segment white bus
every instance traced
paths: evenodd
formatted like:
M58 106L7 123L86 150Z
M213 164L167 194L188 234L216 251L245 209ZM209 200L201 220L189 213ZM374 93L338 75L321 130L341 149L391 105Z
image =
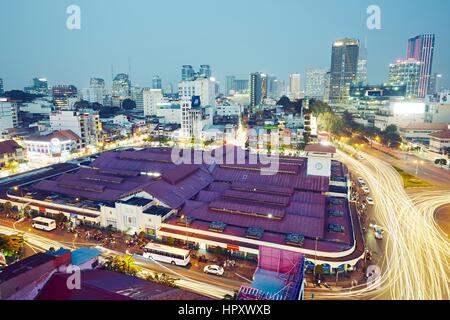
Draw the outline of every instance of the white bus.
M179 266L187 266L190 261L190 251L184 249L172 247L160 244L152 243L148 243L144 249L143 257L147 259L152 259L154 260Z
M42 230L47 231L51 231L55 229L56 229L56 222L55 220L42 217L37 217L32 220L32 226L33 228Z

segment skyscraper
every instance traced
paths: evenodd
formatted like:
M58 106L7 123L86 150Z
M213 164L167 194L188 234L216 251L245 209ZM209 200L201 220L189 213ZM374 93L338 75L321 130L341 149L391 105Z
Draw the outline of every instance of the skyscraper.
M32 94L47 96L49 92L48 86L48 82L46 78L33 78L32 83L33 81L33 85L29 87L25 87L24 90L26 92Z
M100 78L91 78L90 81L90 87L88 88L83 89L82 92L83 99L92 103L96 103L103 104L103 99L106 93L105 90L105 83L104 79Z
M182 66L181 75L181 80L184 81L191 81L195 79L195 72L192 66L190 65L184 65Z
M278 98L277 93L278 95L277 85L278 87L278 80L276 76L269 75L267 78L267 97L272 99L276 99Z
M231 91L235 91L236 89L235 85L236 77L234 76L226 76L225 93L225 95L229 95Z
M212 74L212 73L211 69L209 65L201 65L198 73L198 77L201 78L210 78Z
M295 73L290 75L289 92L290 97L293 101L294 100L300 99L301 93L301 76L299 73Z
M259 72L255 72L250 75L249 88L250 86L250 106L254 107L260 105L267 97L267 75Z
M153 76L152 81L152 88L155 89L162 89L162 80L158 75L154 75L156 76Z
M357 73L357 78L356 82L363 85L367 84L367 73L368 55L367 50L366 43L364 43L364 46L361 46L359 52L358 60Z
M349 96L350 84L356 81L358 63L359 49L359 40L355 39L346 39L338 40L333 43L332 48L330 78L330 102L341 102L346 100Z
M117 76L113 79L112 92L113 97L118 97L122 100L127 98L130 97L131 91L131 83L127 74L122 74L115 75Z
M389 65L389 84L397 86L400 85L406 85L406 96L409 98L417 98L419 95L419 85L420 75L422 63L414 59L409 59L407 60L399 60Z
M0 95L3 95L4 93L3 79L1 77L0 79Z
M426 34L424 35L419 35L408 40L407 51L407 59L414 59L421 62L421 66L419 83L418 88L418 97L423 98L427 95L430 83L430 79L432 72L432 67L434 51L435 39L435 34Z
M312 68L306 70L306 86L305 84L306 90L305 95L309 98L320 100L324 100L327 82L326 80L327 72L329 72L325 69L310 69Z
M442 74L436 73L434 73L431 77L430 79L429 90L428 94L434 95L435 94L440 92L441 90L441 86Z

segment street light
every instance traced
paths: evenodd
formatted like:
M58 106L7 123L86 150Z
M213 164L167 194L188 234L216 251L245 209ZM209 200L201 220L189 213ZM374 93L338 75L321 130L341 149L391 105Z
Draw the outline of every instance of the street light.
M185 226L186 230L186 246L188 246L188 238L187 223L187 217L185 215L181 215L181 219L183 220L184 219Z

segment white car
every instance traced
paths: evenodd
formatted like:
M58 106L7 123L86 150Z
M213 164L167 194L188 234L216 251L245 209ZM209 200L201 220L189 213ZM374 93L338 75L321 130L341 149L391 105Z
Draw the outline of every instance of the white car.
M366 202L370 205L374 205L374 201L371 197L367 197L366 200Z
M360 184L364 184L365 183L363 178L361 176L360 178L359 176L358 181Z
M370 193L370 189L366 186L365 186L362 188L365 194L369 194Z
M374 230L375 234L375 238L378 240L382 240L383 238L384 229L381 227L377 225L371 224L370 223L370 227Z
M360 155L356 158L359 158L357 159L361 161L365 159L363 156Z
M204 273L209 274L211 274L221 276L224 274L224 268L221 267L216 265L208 265L204 267Z

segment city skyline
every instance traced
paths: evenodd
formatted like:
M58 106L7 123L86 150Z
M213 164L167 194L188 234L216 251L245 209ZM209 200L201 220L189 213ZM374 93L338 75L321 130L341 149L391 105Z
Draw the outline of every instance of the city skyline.
M436 33L436 46L433 71L443 74L443 87L449 87L450 62L443 58L449 54L443 40L450 35L445 16L450 4L437 2L428 8L435 19L418 19L421 13L420 6L407 6L405 1L380 1L382 20L382 30L368 30L366 25L368 1L350 1L344 5L326 1L315 4L284 0L282 8L286 10L280 14L280 7L273 3L256 6L254 1L249 1L239 6L218 4L221 19L217 19L215 11L203 16L200 22L195 19L183 30L176 18L184 12L199 12L205 8L206 1L197 1L188 7L182 2L174 1L170 3L134 1L134 5L122 10L126 4L114 1L77 2L81 9L81 30L68 30L65 25L67 17L66 8L71 4L67 1L58 2L47 0L38 4L21 1L4 5L10 14L0 20L0 30L6 30L9 25L17 30L13 34L5 32L3 36L4 42L10 44L12 50L3 50L0 54L2 68L0 76L3 80L5 90L18 89L28 86L34 77L47 77L51 85L60 84L73 84L79 88L88 87L91 76L105 78L107 86L111 86L111 74L129 73L133 85L151 86L153 76L157 74L162 78L164 88L168 83L177 83L180 79L180 67L185 64L190 64L197 68L202 64L209 64L224 90L226 75L234 75L238 78L249 78L250 73L259 71L275 75L281 80L288 81L289 74L299 72L303 78L307 68L329 68L332 41L346 37L367 40L368 54L368 82L374 84L386 82L388 78L389 64L397 59L404 59L408 39L417 35L427 33ZM253 33L250 40L243 22L234 22L246 17L252 20L261 17L275 20L279 19L283 13L283 23L263 25L260 33ZM316 26L316 33L304 33L308 24L316 22L319 17L327 22ZM222 20L230 14L236 18L231 25ZM319 8L326 4L330 10L324 13ZM121 12L128 12L133 19L121 16ZM154 40L144 42L145 36L152 36ZM275 45L268 45L275 38L280 39ZM250 43L256 43L252 48L256 51L248 50ZM124 28L116 21L126 21ZM225 46L222 40L233 39ZM53 45L53 39L58 39L58 46ZM303 50L306 42L311 50ZM167 25L166 17L173 17ZM32 12L44 12L38 16ZM38 27L30 30L30 24ZM345 18L345 24L338 22ZM107 9L108 15L102 15Z

